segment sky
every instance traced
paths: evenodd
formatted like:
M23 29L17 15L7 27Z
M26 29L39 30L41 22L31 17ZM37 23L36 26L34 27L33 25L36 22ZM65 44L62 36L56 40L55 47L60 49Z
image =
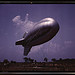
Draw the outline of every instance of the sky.
M38 61L39 62L43 62L45 57L47 57L49 62L53 58L57 58L55 59L63 58L61 59L71 58L75 58L75 4L0 4L0 61L3 61L4 59L8 59L9 61L14 60L12 61L22 62L25 60L22 58L26 57L23 55L24 49L22 46L17 46L16 47L15 42L18 40L22 38L24 33L29 31L35 24L36 23L45 18L52 18L56 20L59 24L60 28L58 33L49 41L43 44L36 46L32 47L32 49L31 50L27 56L29 59L29 57Z

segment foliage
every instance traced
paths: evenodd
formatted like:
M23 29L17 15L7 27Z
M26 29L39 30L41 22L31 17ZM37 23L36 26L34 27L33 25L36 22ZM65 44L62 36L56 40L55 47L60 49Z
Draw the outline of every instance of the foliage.
M44 60L46 62L49 60L45 57Z
M8 59L4 59L3 63L9 63Z

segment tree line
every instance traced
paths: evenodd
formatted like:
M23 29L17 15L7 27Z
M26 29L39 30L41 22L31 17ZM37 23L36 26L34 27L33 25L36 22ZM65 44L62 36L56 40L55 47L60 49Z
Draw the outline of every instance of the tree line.
M75 62L75 59L68 59L70 58L65 59L59 58L57 61L56 58L52 58L51 61L52 62ZM36 64L37 61L33 59L26 57L22 58L24 59L24 62L31 62L31 63L35 62ZM49 62L47 57L46 57L42 60L45 62ZM9 63L8 59L4 59L3 62L4 63ZM16 61L11 60L10 63L16 63Z

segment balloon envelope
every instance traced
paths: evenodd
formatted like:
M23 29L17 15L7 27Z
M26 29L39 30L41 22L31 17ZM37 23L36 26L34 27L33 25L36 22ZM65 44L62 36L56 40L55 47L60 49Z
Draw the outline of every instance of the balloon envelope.
M27 56L29 52L33 45L34 46L39 45L45 43L53 38L59 30L59 24L56 22L58 21L56 21L52 18L46 18L38 22L34 25L33 29L31 29L27 34L26 31L22 39L16 42L16 45L22 45L24 48L24 55Z

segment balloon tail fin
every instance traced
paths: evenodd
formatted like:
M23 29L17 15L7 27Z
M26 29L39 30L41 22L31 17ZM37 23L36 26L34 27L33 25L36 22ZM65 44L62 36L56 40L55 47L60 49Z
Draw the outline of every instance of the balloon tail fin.
M27 56L30 51L31 47L32 46L25 46L24 49L24 56Z

